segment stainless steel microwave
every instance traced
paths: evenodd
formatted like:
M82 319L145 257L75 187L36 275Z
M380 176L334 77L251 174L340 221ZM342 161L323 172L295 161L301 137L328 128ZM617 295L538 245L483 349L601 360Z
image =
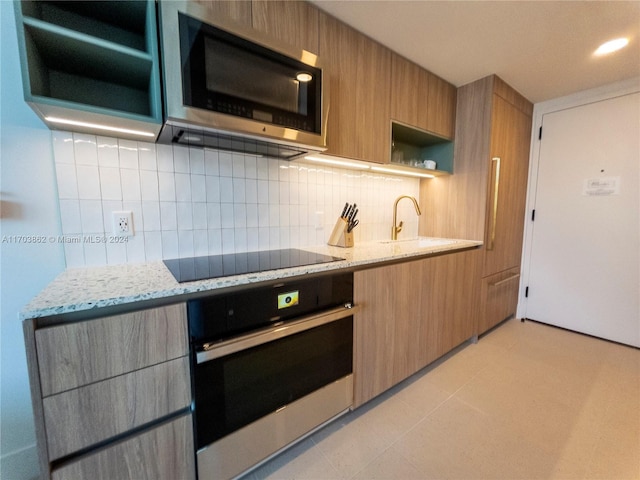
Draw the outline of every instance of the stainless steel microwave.
M164 125L158 141L165 143L179 143L187 145L246 151L286 158L295 158L309 151L322 151L326 149L326 125L328 109L327 86L327 75L316 55L278 42L255 30L215 18L203 5L193 2L168 1L159 1L159 5L164 94Z

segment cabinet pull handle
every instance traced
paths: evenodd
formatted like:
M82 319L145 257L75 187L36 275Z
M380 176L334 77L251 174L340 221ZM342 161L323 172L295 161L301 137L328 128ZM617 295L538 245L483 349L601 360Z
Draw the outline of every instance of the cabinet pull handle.
M487 250L493 250L495 241L497 217L499 184L500 172L500 157L492 157L492 171L494 180L493 189L493 196L491 208L491 216L490 237L487 246Z
M494 283L490 283L489 286L493 287L497 287L516 279L517 279L521 276L518 272L517 274L512 275L500 281Z

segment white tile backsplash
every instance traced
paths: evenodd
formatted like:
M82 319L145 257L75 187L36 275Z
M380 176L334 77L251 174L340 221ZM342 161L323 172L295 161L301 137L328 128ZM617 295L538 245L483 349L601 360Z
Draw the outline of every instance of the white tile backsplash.
M64 244L68 267L141 262L175 257L306 246L326 243L335 222L346 202L358 204L360 225L355 231L355 242L387 239L390 235L393 203L399 195L419 196L419 183L416 179L333 168L219 151L164 145L56 131L53 135L53 141L63 233L83 240L87 234L111 237L111 211L132 210L135 235L123 243L102 243L91 241ZM418 220L411 201L405 200L399 203L398 215L404 222L403 237L417 236Z

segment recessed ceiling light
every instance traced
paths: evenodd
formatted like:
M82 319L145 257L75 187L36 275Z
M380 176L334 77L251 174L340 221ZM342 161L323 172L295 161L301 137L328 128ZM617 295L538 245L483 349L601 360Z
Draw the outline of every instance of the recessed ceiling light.
M598 49L593 53L598 56L605 55L614 52L623 48L630 42L627 38L619 38L604 43L598 47Z

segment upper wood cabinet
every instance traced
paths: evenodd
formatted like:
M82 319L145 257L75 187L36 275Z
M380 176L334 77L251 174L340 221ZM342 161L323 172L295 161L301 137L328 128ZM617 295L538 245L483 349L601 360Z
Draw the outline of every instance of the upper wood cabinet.
M261 0L252 0L252 24L254 28L267 34L281 41L316 54L318 53L318 20L319 10L307 2L301 1Z
M393 53L392 62L391 110L391 119L437 135L447 139L453 139L455 131L456 90L454 86L403 57Z
M390 120L391 51L329 15L320 12L319 24L320 32L319 55L330 70L330 103L327 136L328 154L388 164L390 149Z
M252 0L191 0L202 5L213 14L215 18L221 18L232 21L247 27L252 27Z
M430 74L425 70L401 56L394 54L392 58L391 112L391 119L426 131L429 130L428 106L429 88L429 80Z

